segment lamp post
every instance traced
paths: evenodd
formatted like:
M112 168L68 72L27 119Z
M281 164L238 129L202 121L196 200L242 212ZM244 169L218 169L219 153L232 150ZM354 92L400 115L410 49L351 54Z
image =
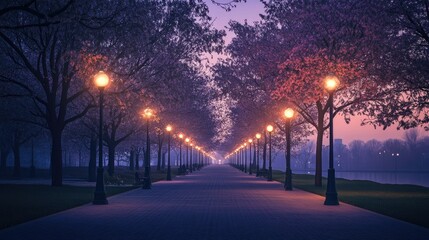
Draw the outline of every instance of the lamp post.
M253 140L252 139L248 139L249 147L249 175L252 175L252 166L253 168L252 159L252 151L251 149L253 148L251 148Z
M262 168L262 175L265 176L267 175L266 160L267 156L266 158L267 142L267 136L266 131L265 129L263 133L264 135L263 155L262 153L263 157Z
M97 205L101 205L108 204L105 191L104 180L103 156L103 137L102 133L103 129L103 113L104 91L105 87L109 84L109 76L102 71L101 71L94 76L95 85L98 87L100 93L99 96L99 162L97 171L97 175L96 186L94 194L93 204Z
M243 151L244 145L241 145L240 150L240 158L241 164L240 162L241 170L242 171L244 172L244 156Z
M148 108L143 111L143 116L146 120L146 140L147 138L146 145L145 170L144 175L144 179L142 187L142 189L151 189L151 177L150 172L151 170L150 161L151 156L150 151L150 140L149 129L150 119L153 117L154 113L152 109Z
M243 150L244 158L244 172L247 173L247 154L246 150L247 146L247 144L245 141Z
M196 154L195 158L195 162L194 165L196 165L195 169L193 170L196 170L194 171L199 170L198 163L199 165L199 146L195 146L195 156Z
M184 137L185 136L181 133L177 136L179 136L179 166L178 173L181 174L182 174L183 170L182 163L182 141Z
M170 155L171 139L171 135L172 127L169 125L166 126L166 130L168 133L168 151L167 168L167 176L166 180L169 181L171 181L172 180L171 175L171 159Z
M256 176L259 176L260 175L259 162L260 162L259 159L259 139L261 138L261 134L257 133L255 136L257 140L256 147L256 152L257 150L256 157L257 155L256 160Z
M267 181L272 181L272 147L271 138L271 134L273 130L274 129L272 125L268 125L266 129L268 131L269 135L269 169L268 174Z
M330 128L329 135L329 167L328 172L327 187L326 196L324 204L327 205L339 205L338 196L336 189L335 176L335 171L333 161L334 156L333 149L333 107L334 109L333 102L333 95L339 84L338 78L334 76L328 76L325 80L325 88L329 94L328 102L329 106L329 130Z
M189 145L190 139L188 138L185 139L186 145L186 169L189 169L189 152L188 154L189 149Z
M284 115L286 119L285 129L286 131L286 165L285 180L284 189L287 190L293 190L292 184L292 180L291 159L291 120L294 116L295 112L292 108L288 108L284 111Z
M193 171L193 143L190 143L190 173L194 172Z

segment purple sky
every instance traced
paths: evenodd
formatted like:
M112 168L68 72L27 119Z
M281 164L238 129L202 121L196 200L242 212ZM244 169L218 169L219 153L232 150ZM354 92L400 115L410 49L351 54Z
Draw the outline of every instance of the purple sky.
M397 130L396 125L385 130L379 128L375 129L371 126L360 126L361 118L357 117L353 118L350 124L346 124L341 116L337 116L334 122L334 137L343 139L343 143L348 143L353 140L357 139L367 141L367 140L376 139L382 141L391 138L397 138L402 139L404 134L404 130ZM260 20L259 14L264 12L263 5L257 0L248 0L247 3L241 3L239 4L229 12L227 12L221 8L213 5L210 0L205 0L210 8L210 14L213 18L214 26L219 29L226 29L223 27L227 26L229 21L233 20L242 22L246 19L249 24L251 24L255 21ZM226 43L229 43L234 34L227 32ZM429 135L421 127L420 131L421 135ZM227 2L227 0L219 0L219 2Z

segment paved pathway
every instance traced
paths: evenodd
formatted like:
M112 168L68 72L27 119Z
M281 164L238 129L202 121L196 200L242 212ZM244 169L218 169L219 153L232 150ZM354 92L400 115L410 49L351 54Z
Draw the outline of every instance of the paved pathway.
M149 190L138 189L109 198L110 204L102 206L86 205L0 231L0 239L5 240L19 239L24 240L50 239L61 240L73 239L80 240L90 239L95 240L119 239L130 240L136 239L153 240L213 240L227 240L231 239L244 240L258 239L271 240L279 239L302 240L310 239L319 240L330 239L364 240L377 239L398 239L429 240L429 229L424 228L367 211L345 204L338 206L324 206L322 197L301 191L284 192L281 184L246 175L227 165L214 165L206 168L191 175L179 177L171 182L160 182L153 184L153 189Z

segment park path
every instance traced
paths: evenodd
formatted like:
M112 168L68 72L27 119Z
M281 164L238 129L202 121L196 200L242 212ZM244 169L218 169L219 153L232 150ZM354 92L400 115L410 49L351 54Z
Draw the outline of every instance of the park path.
M109 205L87 205L79 207L0 231L0 240L26 240L49 239L62 240L72 239L81 240L103 240L110 239L131 240L135 239L148 240L194 240L227 240L231 239L244 240L258 239L273 240L277 239L304 240L308 239L319 240L330 239L363 240L378 239L402 239L429 239L429 229L424 228L377 214L345 204L338 206L324 206L322 197L302 191L285 192L280 183L273 182L247 175L227 165L212 165L190 175L178 177L170 182L163 181L154 184L151 190L138 189L109 198Z

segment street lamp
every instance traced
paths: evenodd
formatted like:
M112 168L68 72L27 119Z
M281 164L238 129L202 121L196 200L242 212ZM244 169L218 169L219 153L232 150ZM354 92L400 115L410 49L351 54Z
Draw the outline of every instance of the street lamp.
M284 111L284 115L286 119L285 129L286 131L286 164L285 181L284 186L285 190L292 190L292 180L291 159L291 119L294 117L295 113L293 109L292 108L288 108Z
M151 156L150 151L150 144L149 127L150 119L154 116L154 112L152 109L148 108L143 111L142 115L145 120L146 118L146 137L147 141L146 142L146 146L145 169L143 182L142 189L151 189L151 181L150 170L151 172L150 159Z
M171 139L171 135L172 127L171 125L167 125L166 128L167 133L168 131L168 151L167 168L167 176L166 180L169 181L173 180L172 179L171 176L171 167L170 162L171 160L170 155Z
M252 159L252 153L251 149L253 148L251 148L253 140L252 139L248 139L249 147L249 175L252 175L252 166L253 168Z
M97 205L101 205L108 204L105 191L104 180L103 156L103 137L102 133L103 129L103 113L104 91L105 87L109 84L109 76L102 71L99 71L94 77L94 81L100 92L99 97L99 162L97 171L97 175L96 186L94 194L93 204Z
M325 88L329 95L328 101L329 107L329 130L330 128L329 135L329 167L328 172L327 187L326 196L324 204L327 205L339 205L338 196L336 189L335 176L335 171L333 161L334 156L333 149L333 107L334 109L333 102L333 95L339 84L339 79L334 76L328 76L325 80Z
M185 139L186 145L186 169L189 169L189 155L188 150L189 152L189 147L190 139L188 138Z
M178 136L180 140L179 141L179 171L178 169L179 174L182 174L183 170L182 163L182 143L184 136L181 132Z
M244 146L243 150L244 158L244 172L247 173L247 153L246 151L247 145L246 141L243 145Z
M190 145L190 173L194 172L193 171L193 143L188 144Z
M260 175L259 164L259 139L261 138L261 134L259 133L258 132L255 136L257 140L256 147L257 151L257 155L256 155L257 157L256 162L257 160L256 169L256 176L259 176Z
M244 165L245 167L244 162L244 157L243 150L245 146L244 145L243 143L240 148L240 159L241 161L240 165L241 167L241 171L244 171Z
M267 181L272 181L272 150L271 136L273 129L274 129L272 125L268 125L266 128L269 134L269 170L268 174Z

